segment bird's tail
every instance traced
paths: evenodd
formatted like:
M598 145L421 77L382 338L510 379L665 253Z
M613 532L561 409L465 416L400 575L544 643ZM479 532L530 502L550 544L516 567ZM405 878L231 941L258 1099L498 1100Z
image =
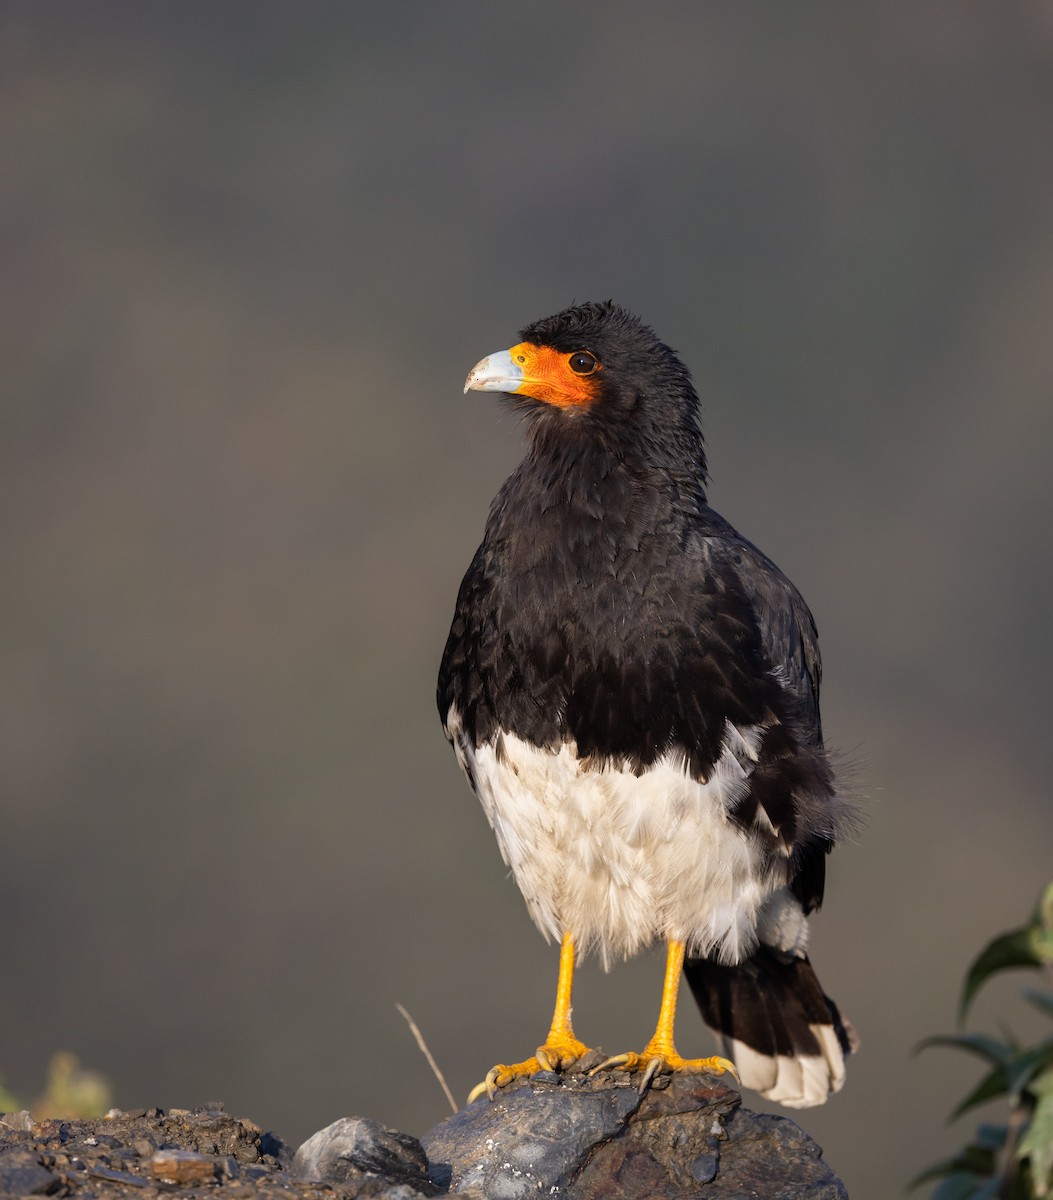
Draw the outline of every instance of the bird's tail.
M761 944L751 957L736 965L727 965L708 959L688 959L683 970L705 1021L723 1044L723 1054L734 1062L743 1084L761 1093L766 1098L794 1108L820 1105L844 1084L846 1055L859 1045L853 1028L823 991L807 957L789 957Z

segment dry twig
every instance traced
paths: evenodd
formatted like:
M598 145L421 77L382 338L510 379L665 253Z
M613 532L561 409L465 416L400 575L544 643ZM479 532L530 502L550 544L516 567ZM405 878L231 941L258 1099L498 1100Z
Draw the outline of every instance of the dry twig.
M458 1106L436 1061L430 1051L417 1025L409 1013L401 1003L396 1003L396 1007L406 1021L421 1051L424 1055L435 1076L440 1084L451 1107L452 1112L456 1114L458 1110Z

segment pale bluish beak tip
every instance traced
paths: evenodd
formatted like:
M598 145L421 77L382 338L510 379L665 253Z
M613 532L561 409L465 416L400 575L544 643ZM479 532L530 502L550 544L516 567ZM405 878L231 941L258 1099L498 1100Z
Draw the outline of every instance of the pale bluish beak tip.
M476 364L467 377L464 389L466 394L469 390L482 391L515 392L523 382L523 373L521 368L514 363L508 351L500 351L486 357Z

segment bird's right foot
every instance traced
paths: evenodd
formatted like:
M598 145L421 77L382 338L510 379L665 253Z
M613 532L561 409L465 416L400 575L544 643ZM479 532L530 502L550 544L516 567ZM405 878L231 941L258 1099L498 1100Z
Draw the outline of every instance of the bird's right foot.
M559 1072L567 1069L590 1051L587 1046L571 1034L563 1034L556 1036L550 1035L543 1046L539 1046L533 1057L518 1063L509 1065L499 1064L491 1069L484 1080L473 1088L468 1097L469 1104L485 1093L492 1102L498 1089L505 1087L516 1079L529 1077L541 1071Z

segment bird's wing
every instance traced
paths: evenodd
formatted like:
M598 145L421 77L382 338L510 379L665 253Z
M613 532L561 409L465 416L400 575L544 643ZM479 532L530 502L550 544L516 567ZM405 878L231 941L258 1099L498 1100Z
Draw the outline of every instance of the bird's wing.
M449 726L452 710L463 712L470 699L475 674L465 648L479 640L483 633L479 626L479 613L489 610L488 600L490 589L490 556L485 545L479 547L460 585L450 630L444 650L438 675L436 699L443 730L449 740L454 741L454 735Z
M772 674L800 707L800 716L813 725L816 744L822 743L819 707L819 695L822 671L817 629L813 616L799 591L773 562L756 547L720 518L715 518L709 529L712 558L719 568L732 574L739 590L751 607L760 643Z
M822 904L826 858L834 839L822 826L835 824L834 794L828 761L823 750L819 705L821 662L816 624L808 607L796 588L769 558L715 514L708 531L708 550L713 568L723 573L752 611L756 634L771 674L780 687L786 708L780 719L792 726L792 738L796 743L797 778L789 796L783 783L777 781L769 799L765 785L771 779L763 758L751 789L751 801L763 807L773 819L789 800L795 816L789 827L802 837L791 836L793 847L790 887L808 912ZM781 741L789 732L785 724L766 735ZM769 764L776 779L783 775L779 761Z

